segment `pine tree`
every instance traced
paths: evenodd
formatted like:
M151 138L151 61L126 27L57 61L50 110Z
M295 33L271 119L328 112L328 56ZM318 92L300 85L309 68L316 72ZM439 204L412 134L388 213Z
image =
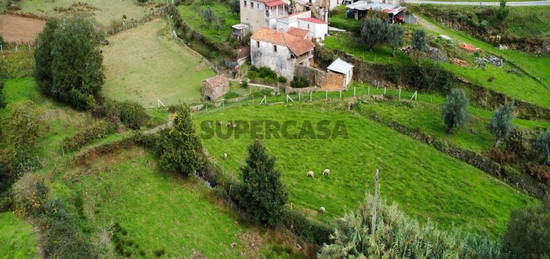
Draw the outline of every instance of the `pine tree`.
M509 136L513 129L512 121L514 117L512 112L514 108L513 101L504 105L498 109L493 113L491 121L489 125L489 129L492 134L496 136L496 145L497 145L504 140Z
M447 128L447 133L451 133L454 129L462 127L465 123L468 117L467 110L468 100L464 93L461 89L453 88L450 93L446 98L445 105L443 111L443 120Z
M188 107L184 105L177 107L176 116L173 122L173 127L164 129L160 133L159 143L158 143L160 155L160 163L161 167L167 170L175 171L185 176L192 174L203 166L205 157L204 156L202 145L199 138L196 136L192 121L190 112Z
M249 155L246 161L246 166L241 168L243 181L243 184L240 203L245 209L253 220L258 223L268 226L273 226L279 223L286 202L288 198L287 190L280 181L280 172L275 167L275 158L270 156L260 142L256 140L253 144L248 147Z

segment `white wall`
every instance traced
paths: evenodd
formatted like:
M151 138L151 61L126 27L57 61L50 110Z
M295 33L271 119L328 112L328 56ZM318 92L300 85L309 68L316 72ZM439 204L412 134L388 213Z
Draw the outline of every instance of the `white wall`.
M277 19L276 31L277 30L281 32L287 32L290 27L294 27L298 28L298 18L307 18L311 17L311 11L308 11L301 13L284 17L281 17Z
M309 22L301 20L298 20L298 28L304 29L309 31L308 36L310 38L323 40L328 33L328 25L326 24L322 24Z
M275 28L276 24L276 18L286 16L288 15L288 11L284 5L276 6L272 7L268 7L264 4L256 1L246 0L240 0L240 22L246 24L250 25L250 31L254 32L262 27Z
M260 67L264 66L270 68L280 75L288 79L288 80L292 80L294 75L294 60L291 56L291 52L287 47L283 46L277 45L277 52L274 51L274 44L268 42L260 41L255 40L251 39L250 46L251 50L250 51L251 62L253 66ZM258 41L260 43L258 48Z

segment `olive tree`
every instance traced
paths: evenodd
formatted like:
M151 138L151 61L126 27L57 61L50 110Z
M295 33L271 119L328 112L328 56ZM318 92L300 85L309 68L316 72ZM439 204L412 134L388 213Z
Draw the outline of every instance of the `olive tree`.
M392 55L395 56L395 50L403 46L404 42L403 38L404 32L403 28L400 25L394 24L390 26L389 26L387 34L387 40L389 44L392 49Z
M510 102L500 107L500 108L493 112L492 118L489 125L489 129L492 134L496 136L496 146L503 141L509 136L513 129L512 121L514 117L513 112L514 107L514 103Z
M453 88L448 96L447 95L443 110L443 120L447 128L447 133L452 133L453 130L459 128L463 126L467 120L468 116L467 112L468 100L465 94L461 89Z
M387 29L387 25L381 19L376 17L368 16L364 21L361 27L360 35L361 41L367 49L371 50L377 45L383 43L386 39Z
M426 51L428 46L427 43L426 35L424 30L416 30L413 35L412 42L412 48L419 51Z
M533 144L534 149L541 153L540 154L545 158L545 163L550 164L550 131L541 132Z

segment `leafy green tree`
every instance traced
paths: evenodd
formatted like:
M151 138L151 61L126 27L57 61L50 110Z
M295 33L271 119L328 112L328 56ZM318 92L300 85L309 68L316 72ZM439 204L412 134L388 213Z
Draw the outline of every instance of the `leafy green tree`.
M160 152L160 166L166 170L175 171L185 176L192 174L204 165L204 159L203 148L199 138L196 135L191 118L191 115L188 106L182 105L176 108L176 116L173 122L173 126L170 128L163 129L160 133L157 152Z
M383 22L380 18L368 16L365 19L361 27L360 35L361 41L365 46L368 50L372 50L375 46L382 43L386 41L387 28L387 24Z
M6 104L3 91L4 87L4 82L0 77L0 108L4 108L6 105Z
M241 190L241 196L239 202L255 222L269 226L273 226L279 223L284 210L284 206L288 198L287 190L280 181L280 172L275 167L275 158L270 156L260 142L256 140L248 149L249 155L246 161L246 166L241 168L243 181L243 186Z
M533 144L534 149L541 153L545 159L546 164L550 164L550 131L541 132Z
M510 258L550 258L550 199L547 197L541 204L518 210L513 212L507 229L504 235L502 245L502 254Z
M229 0L229 6L232 12L236 14L238 14L240 11L240 1L238 0Z
M426 51L428 48L427 42L426 35L424 30L416 30L413 35L412 42L412 48L419 51Z
M498 109L493 113L492 118L489 125L489 129L492 134L496 136L496 145L505 140L509 136L513 129L512 121L514 117L513 113L514 105L513 101L504 105Z
M443 110L443 120L447 128L447 133L452 133L453 130L459 128L463 126L467 120L468 116L467 112L468 100L465 94L461 89L453 88L450 93L446 98Z
M102 56L99 47L101 36L95 29L91 22L82 18L69 18L62 21L51 20L47 23L46 30L39 35L37 49L35 53L36 70L35 75L45 93L78 109L84 110L89 109L95 105L95 98L98 94L104 82L104 77L102 63Z
M403 29L400 25L394 24L388 27L387 38L389 44L392 49L392 55L395 56L395 50L403 46L404 42L403 38L404 34L404 30Z

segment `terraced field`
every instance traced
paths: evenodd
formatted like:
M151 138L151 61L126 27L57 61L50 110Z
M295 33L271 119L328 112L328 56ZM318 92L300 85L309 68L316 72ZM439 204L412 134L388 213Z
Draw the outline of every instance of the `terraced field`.
M13 212L2 212L0 215L0 252L0 258L34 258L38 256L37 236L33 230L30 224L27 223L18 218Z
M364 191L372 188L373 177L376 167L381 170L381 195L391 202L397 202L405 212L422 220L430 218L444 227L456 226L476 232L486 232L493 236L502 232L511 210L525 206L533 200L483 172L374 122L359 116L336 110L329 105L296 105L287 106L283 105L265 106L245 106L230 108L212 113L197 114L194 118L198 126L204 120L272 120L280 122L294 120L301 126L304 120L310 120L315 128L316 123L322 120L331 121L331 131L337 121L344 121L349 138L323 139L297 139L275 138L262 140L270 152L278 158L277 166L282 172L283 180L290 190L290 205L302 209L314 219L328 222L354 208L363 199ZM250 135L245 134L238 138L230 137L226 139L212 138L203 139L208 152L224 169L227 173L237 177L246 155L246 148L252 141ZM326 168L332 169L331 175L326 177L321 176L321 171ZM310 169L317 173L314 179L305 176ZM327 209L327 214L320 214L316 211L322 206ZM222 154L228 152L229 158L224 160ZM297 134L300 126L296 127L291 132Z

